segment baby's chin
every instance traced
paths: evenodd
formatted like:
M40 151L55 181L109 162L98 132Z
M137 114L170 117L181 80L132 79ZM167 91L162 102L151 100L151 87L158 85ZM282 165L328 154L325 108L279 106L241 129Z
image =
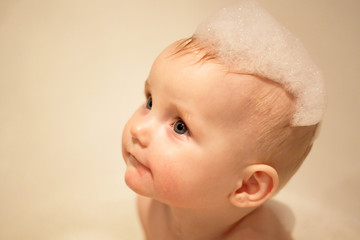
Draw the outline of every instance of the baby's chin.
M145 169L141 166L136 167L132 165L128 165L125 174L125 182L128 187L136 193L143 196L150 197L152 196L153 186L152 182L153 182L152 176L150 172Z

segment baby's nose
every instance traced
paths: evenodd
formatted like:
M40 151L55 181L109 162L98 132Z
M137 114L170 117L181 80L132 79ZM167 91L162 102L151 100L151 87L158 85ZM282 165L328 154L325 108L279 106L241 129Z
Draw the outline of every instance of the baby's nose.
M135 123L131 126L130 131L133 141L139 143L142 147L146 147L149 145L151 137L151 121L142 121L144 122L139 122Z

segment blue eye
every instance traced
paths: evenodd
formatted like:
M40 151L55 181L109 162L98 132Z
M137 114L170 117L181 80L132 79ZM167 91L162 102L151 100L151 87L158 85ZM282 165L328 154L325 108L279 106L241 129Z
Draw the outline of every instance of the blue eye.
M147 100L146 104L146 108L150 110L151 110L152 106L152 97L149 97Z
M178 134L184 134L188 133L188 130L185 124L182 120L177 120L179 121L175 122L174 127L174 131Z

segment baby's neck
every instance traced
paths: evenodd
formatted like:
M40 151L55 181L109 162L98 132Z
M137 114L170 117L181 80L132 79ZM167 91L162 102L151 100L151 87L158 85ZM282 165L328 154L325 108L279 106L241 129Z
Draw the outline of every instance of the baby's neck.
M220 209L212 208L196 209L180 208L164 205L164 208L168 217L169 221L168 220L169 227L173 234L175 239L182 240L184 239L189 240L201 240L205 239L210 240L215 240L226 239L228 235L231 235L233 230L238 226L242 219L244 217L255 209L242 209L229 206Z

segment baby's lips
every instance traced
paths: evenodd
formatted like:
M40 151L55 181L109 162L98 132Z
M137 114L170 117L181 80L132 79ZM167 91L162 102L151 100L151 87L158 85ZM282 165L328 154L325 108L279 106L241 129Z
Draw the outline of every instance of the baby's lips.
M134 160L142 165L147 168L149 168L149 167L145 162L141 160L143 158L137 158L137 156L132 153L129 153L130 156L129 157L134 159Z

